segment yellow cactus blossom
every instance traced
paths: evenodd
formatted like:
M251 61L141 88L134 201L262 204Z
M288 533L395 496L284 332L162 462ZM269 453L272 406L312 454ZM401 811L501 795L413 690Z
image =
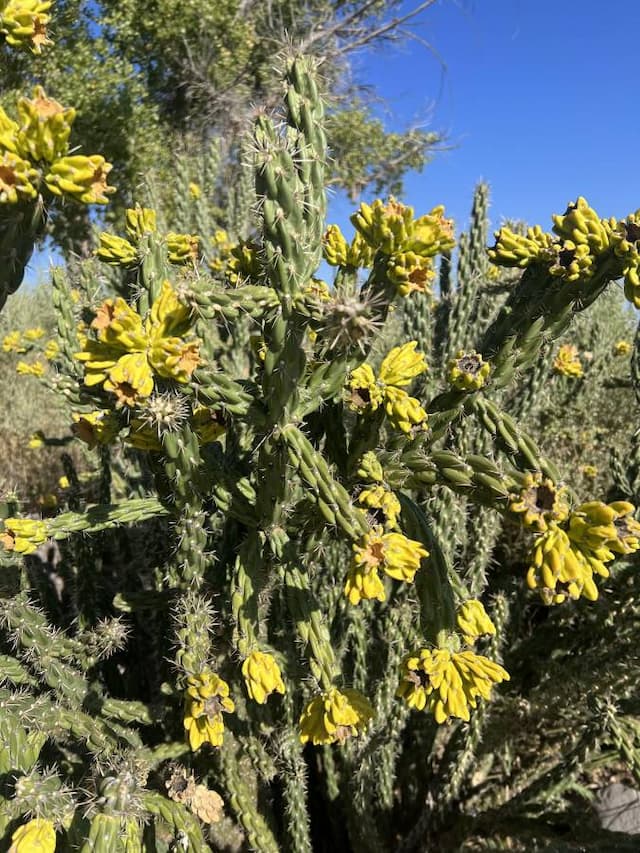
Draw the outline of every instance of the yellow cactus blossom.
M45 181L50 192L58 196L67 195L85 204L108 204L108 196L117 190L107 184L107 176L113 167L100 155L73 155L60 158L54 162L50 170L45 176Z
M553 368L556 373L571 378L579 378L583 376L583 369L582 364L578 355L578 349L573 345L567 344L560 347L553 363Z
M406 248L423 257L433 257L442 252L452 249L455 245L453 221L444 216L444 206L440 205L435 207L428 213L415 220L410 240Z
M15 154L18 153L18 146L19 148L18 137L19 125L12 119L8 116L4 109L0 105L0 149L9 151Z
M331 292L328 284L321 279L312 277L303 288L304 295L320 303L325 303L331 301Z
M229 698L229 685L215 673L206 671L198 675L188 676L185 694L185 705L183 722L191 749L196 752L206 741L213 746L222 746L224 727L223 713L232 713L235 709L234 701Z
M28 447L31 449L41 449L44 445L44 441L45 437L43 431L35 431L31 436L28 442Z
M436 275L431 257L423 257L411 251L396 252L389 257L386 269L389 280L396 285L399 296L406 297L415 292L431 294L431 284Z
M366 533L361 542L353 545L353 559L345 587L345 594L353 605L357 605L362 598L385 600L384 588L378 572L383 571L389 576L400 581L413 582L415 575L421 564L422 559L430 555L421 543L396 532L384 533L382 526L376 526Z
M598 597L598 591L593 578L593 571L606 578L609 574L604 563L614 558L613 552L605 548L589 552L590 561L586 560L582 549L573 546L567 532L555 524L551 524L546 531L537 537L529 557L530 565L527 574L527 584L529 588L538 592L543 602L548 605L562 603L569 597L575 600L582 596L594 602Z
M640 547L640 524L632 517L635 509L632 503L624 501L617 501L607 505L599 501L591 501L581 505L571 514L568 531L569 538L582 549L595 551L601 548L606 548L616 553L623 554L635 553Z
M170 283L165 280L159 296L154 302L145 321L121 298L106 300L99 309L91 325L97 334L97 340L87 338L76 358L85 364L85 384L89 386L102 385L104 389L115 394L119 405L130 407L151 394L154 388L154 377L158 376L182 383L188 382L193 372L200 362L198 342L185 342L180 336L189 328L191 311L179 301Z
M310 742L315 745L328 745L336 742L342 744L347 738L359 735L368 725L374 715L374 710L368 701L359 691L352 689L339 690L334 687L314 697L306 706L300 718L300 740L303 744Z
M364 480L379 483L383 482L384 478L384 474L383 469L374 451L369 451L364 454L359 463L357 473L360 478Z
M639 210L620 221L612 220L612 242L615 255L621 259L623 264L622 273L624 280L624 290L625 296L636 308L640 308L640 210Z
M189 196L194 200L199 200L201 196L201 189L198 183L191 181L188 186Z
M229 250L229 256L226 261L225 272L227 278L232 285L236 286L249 279L257 278L261 272L261 264L259 258L259 248L257 244L247 241L232 246Z
M226 432L226 427L224 415L222 411L209 408L204 406L200 406L195 409L191 418L191 425L199 440L200 444L206 444L214 442Z
M494 685L511 679L506 670L498 664L472 651L453 652L444 648L429 649L423 648L405 657L401 671L401 680L396 695L404 700L408 706L417 710L427 710L432 713L436 722L441 725L453 716L469 722L471 709L477 707L478 698L489 700Z
M577 244L570 240L566 240L561 243L554 244L549 269L550 274L571 282L588 278L591 274L595 258L591 253L589 246L583 243Z
M94 449L98 444L105 445L111 442L119 432L120 426L117 418L107 410L100 410L85 414L72 413L73 421L72 430L73 434L88 445L89 449Z
M2 344L2 350L6 353L12 352L15 353L22 353L27 352L25 348L21 346L22 340L22 336L20 331L13 331L4 337Z
M474 598L461 603L456 615L456 619L458 627L462 633L464 641L467 645L472 646L479 637L487 635L496 635L496 628L486 611L482 603Z
M271 693L276 692L284 694L285 688L280 669L274 657L270 654L257 651L252 651L244 661L242 667L242 672L249 697L259 704L264 704Z
M156 232L157 226L157 219L155 210L148 208L144 208L137 205L136 207L127 209L125 215L125 229L130 238L137 242L147 234Z
M8 0L0 9L0 34L4 35L7 43L13 47L30 49L33 54L40 54L44 46L52 43L47 34L47 27L51 18L47 13L52 5L51 0Z
M389 489L382 485L375 485L360 492L357 499L358 503L367 508L375 521L383 524L387 528L393 528L397 527L398 517L401 511L401 506L399 501L395 494Z
M589 205L584 197L579 197L575 203L570 203L564 215L553 215L552 218L554 223L553 230L560 237L570 241L577 246L584 245L588 248L589 252L597 255L607 251L611 244L611 229Z
M179 234L171 232L166 235L166 239L169 261L174 264L198 263L200 255L200 237L195 235Z
M58 485L60 489L65 490L69 488L70 484L69 479L64 475L58 479Z
M40 327L34 327L28 329L24 331L24 338L28 341L32 342L40 339L45 336L46 333L44 329Z
M56 339L50 339L47 343L43 351L44 357L49 361L55 360L58 355L60 351L60 347Z
M378 384L372 368L367 364L362 364L351 372L348 383L347 404L351 410L361 412L365 410L374 411L379 407L383 399L383 390Z
M22 201L32 199L37 196L37 190L35 186L39 179L39 173L32 167L30 163L11 151L5 151L0 156L0 204L16 204Z
M384 405L387 416L392 426L410 435L415 427L426 428L427 414L417 399L410 396L402 389L391 386L387 386L384 390Z
M11 838L12 843L7 853L54 853L56 845L56 836L54 824L49 820L41 818L36 818L17 828Z
M139 262L137 248L126 239L103 231L99 236L99 245L95 252L96 256L102 261L109 264L126 267L131 267L136 266Z
M401 387L409 385L414 378L428 370L424 355L416 351L417 341L411 341L401 346L395 347L385 356L379 371L379 379L386 385Z
M20 126L17 137L21 154L35 163L43 161L51 164L63 158L67 151L71 127L76 115L75 108L65 108L58 102L47 97L43 88L36 86L33 99L19 98L17 106Z
M372 249L377 250L386 255L392 255L397 252L409 251L425 258L431 257L454 246L452 223L443 217L444 209L441 205L416 220L412 209L391 197L387 204L378 199L370 206L363 202L359 209L351 218L353 225Z
M49 537L46 522L29 519L7 518L4 522L4 530L0 535L0 541L6 550L13 551L23 554L29 554L35 552L39 546L46 542Z
M593 465L589 464L584 465L580 466L580 473L585 477L591 479L595 479L599 473L597 467Z
M373 262L373 253L372 249L357 231L350 245L347 242L338 225L329 225L324 236L323 245L323 257L330 266L339 266L351 269L365 269L371 267Z
M510 497L509 511L521 515L522 524L538 532L543 532L548 529L549 524L562 521L568 517L570 508L568 491L566 487L558 486L540 472L529 472L525 475L523 485L519 493Z
M614 344L613 351L615 356L620 356L624 357L630 354L633 348L632 344L625 340L619 340Z
M536 225L527 229L526 234L519 234L506 227L495 232L496 244L488 250L489 259L497 266L514 267L524 268L541 258L547 256L553 244L553 235L544 232L540 226Z
M16 367L16 372L20 375L30 375L38 377L42 377L46 370L46 366L37 359L36 361L30 364L23 361L19 361Z
M484 361L481 355L474 351L467 353L460 349L449 363L448 368L448 380L456 389L467 392L477 391L486 385L491 369L490 364Z

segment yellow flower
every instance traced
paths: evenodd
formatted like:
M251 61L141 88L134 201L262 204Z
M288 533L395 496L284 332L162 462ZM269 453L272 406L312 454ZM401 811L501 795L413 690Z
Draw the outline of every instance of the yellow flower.
M470 392L479 390L486 384L491 368L489 363L485 362L480 354L474 351L467 353L461 350L457 352L456 357L449 362L448 369L448 378L451 384L459 390Z
M58 355L60 351L60 347L58 343L55 339L50 339L47 343L44 349L43 353L45 357L48 361L54 360Z
M368 509L376 522L383 523L385 527L392 528L397 527L397 520L401 510L401 506L399 501L395 494L390 490L382 485L377 485L364 490L359 494L357 499L359 503Z
M33 99L20 98L18 102L19 124L18 141L21 154L34 162L43 161L53 163L63 158L67 151L71 127L76 115L75 109L63 107L60 103L47 97L42 87L36 86Z
M576 347L572 345L567 344L560 347L553 363L553 368L556 373L572 378L578 378L583 376L583 369L582 364L578 356L578 351Z
M125 228L130 238L138 243L146 234L155 232L157 227L156 214L155 210L148 208L143 208L138 205L134 208L127 209L125 215Z
M609 249L611 242L611 229L589 205L584 197L579 197L575 203L570 203L564 215L553 215L552 218L554 223L553 230L559 237L567 239L578 245L584 245L595 254L600 254Z
M4 530L0 537L0 541L6 550L13 551L24 554L32 553L49 538L46 524L41 521L28 519L6 518L4 522Z
M51 6L51 0L8 0L3 9L0 5L0 33L4 34L8 44L14 47L30 49L33 54L40 54L43 46L51 43L47 36L47 25L50 21L50 17L47 13Z
M339 227L335 225L329 225L323 239L323 252L325 261L332 266L339 266L354 269L371 267L373 260L373 251L363 238L357 231L350 245L347 242Z
M414 427L426 427L427 414L417 399L410 396L402 389L391 386L387 386L384 391L385 410L391 424L395 428L400 430L406 434L411 434Z
M368 451L363 456L360 461L357 473L360 478L364 480L380 483L384 481L384 474L383 469L374 451Z
M338 742L342 743L349 737L358 735L365 729L374 715L373 709L365 697L355 689L339 690L334 687L316 696L307 704L300 718L300 741L304 744L310 741L313 745L327 745Z
M530 565L527 574L527 584L531 590L537 590L543 602L548 605L563 603L568 596L575 600L582 596L593 602L598 598L598 591L593 578L594 571L604 577L609 575L604 562L613 559L614 554L606 549L599 549L599 553L589 551L590 561L586 560L582 549L573 546L566 532L552 523L545 532L536 538L529 560Z
M366 363L353 370L350 376L348 384L348 393L347 402L350 409L358 412L366 410L375 411L382 402L383 396L382 390L377 383L375 375L371 367Z
M423 257L411 251L403 252L396 252L389 257L386 269L389 280L396 285L400 296L405 297L415 292L431 294L431 283L435 277L435 271L433 267L432 257Z
M345 587L345 594L353 605L357 605L362 598L385 600L384 588L378 572L382 570L389 576L400 581L413 582L415 574L420 567L421 560L429 556L428 552L420 542L409 539L400 533L384 533L380 525L367 532L360 544L353 544L353 560Z
M509 674L499 665L472 651L452 652L445 648L429 649L423 648L405 658L401 672L401 681L396 695L401 698L412 708L430 711L439 725L453 716L466 721L470 720L470 708L476 708L478 698L489 699L493 685L510 679Z
M192 751L197 751L206 741L213 746L221 746L223 741L224 725L222 713L232 713L235 709L234 703L229 697L229 685L216 674L209 671L205 671L199 675L188 676L185 694L184 725Z
M16 372L20 375L32 375L38 377L40 377L44 375L46 368L44 364L38 360L30 364L23 361L19 361L16 367Z
M29 440L28 445L29 449L39 449L44 446L44 433L41 431L37 431L32 434Z
M529 473L525 474L523 487L518 495L512 495L509 505L509 511L521 514L523 524L538 532L543 532L548 529L549 524L565 520L568 516L570 507L567 488L556 486L551 479L545 477L539 472Z
M494 247L488 250L488 256L494 264L500 266L524 268L549 252L553 242L553 235L544 232L539 225L527 228L526 235L519 234L506 227L495 232L496 242Z
M471 599L462 603L458 610L456 618L458 626L463 635L464 642L470 646L474 645L476 639L484 635L496 635L496 630L494 624L486 612L485 608L479 600Z
M2 348L4 352L22 353L27 352L25 348L21 346L22 337L20 331L14 331L10 333L3 339Z
M380 381L386 385L401 387L409 385L413 379L427 370L427 365L423 354L415 351L417 344L415 340L394 348L385 357L380 367L379 376Z
M136 247L126 239L103 231L99 236L99 245L95 252L96 256L104 262L109 264L126 267L132 267L137 265L139 261Z
M63 489L64 490L69 488L70 484L68 478L64 475L59 478L58 483L59 488Z
M631 554L640 548L640 524L633 518L634 506L627 501L617 501L607 505L599 501L593 501L580 505L572 514L569 521L568 537L584 551L597 551L604 548L619 554Z
M40 327L28 328L30 329L25 330L24 335L25 339L29 341L35 341L41 339L46 334L44 329Z
M21 201L32 199L37 196L37 188L33 185L39 181L39 174L28 161L9 151L5 151L0 156L0 204L15 204Z
M615 356L626 356L630 354L632 350L632 344L625 340L618 340L614 345L613 351Z
M190 197L194 200L198 200L201 196L201 188L197 183L192 181L188 184L188 189Z
M276 692L285 694L285 686L283 682L280 669L273 655L254 650L243 662L242 671L249 696L259 704L264 704L271 693Z
M176 264L197 263L200 256L200 237L193 235L171 233L166 235L169 262Z
M117 190L107 184L107 176L113 167L100 155L73 155L60 158L54 162L44 179L51 193L58 196L67 195L85 204L108 204L108 196Z
M11 839L12 843L7 853L54 853L56 845L56 835L54 825L51 821L40 818L35 818L17 829L12 835Z
M99 444L105 445L111 442L119 432L120 426L117 418L107 410L100 410L85 414L73 413L74 423L71 428L74 435L84 442L92 449Z
M597 467L589 464L584 465L580 466L580 472L586 477L590 479L596 478L598 474L598 470Z
M191 418L191 425L201 444L207 444L215 441L223 435L226 431L224 415L222 411L209 408L204 406L200 406L195 409Z

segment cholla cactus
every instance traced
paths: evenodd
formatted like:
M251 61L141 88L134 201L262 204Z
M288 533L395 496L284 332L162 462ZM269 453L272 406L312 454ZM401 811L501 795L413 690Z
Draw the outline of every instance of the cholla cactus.
M396 306L418 298L421 312L405 311L405 324L424 329L439 257L454 249L453 227L440 205L421 217L397 200L363 203L352 219L357 233L349 242L336 227L326 228L324 107L313 64L299 55L286 63L281 121L259 115L252 148L259 229L233 248L220 234L211 253L211 234L174 233L148 206L127 211L125 234L102 233L96 258L115 269L117 294L85 295L77 311L63 276L54 279L60 343L50 351L69 410L69 432L95 456L99 488L85 488L70 464L68 509L44 520L8 515L3 523L5 575L0 620L8 651L1 660L6 686L0 690L1 771L28 780L3 793L8 822L0 827L14 845L63 843L82 850L210 849L226 820L235 819L248 845L259 850L312 850L306 776L312 766L322 798L345 811L351 846L366 849L398 843L387 823L400 784L408 815L399 826L408 844L424 823L425 769L412 781L412 755L402 754L404 728L411 724L421 758L462 736L461 760L437 803L443 810L461 787L492 702L504 697L510 672L498 661L508 615L503 595L491 607L483 549L469 572L456 558L455 511L462 504L518 526L527 543L521 597L535 590L545 605L588 607L615 557L627 558L640 548L640 528L629 501L582 501L503 404L515 376L533 367L542 349L622 274L633 299L636 242L635 219L603 221L581 200L555 221L556 234L503 232L492 253L493 261L526 270L485 328L470 328L471 302L494 280L481 247L486 227L486 188L477 193L472 231L463 243L458 293L436 317L441 331L386 343ZM106 167L67 156L72 113L38 94L25 104L22 128L7 118L1 139L16 177L14 204L34 204L32 190L95 200L105 192ZM37 603L19 554L28 557L51 538L63 544L66 575L57 603ZM34 332L5 337L7 354L42 346ZM322 254L337 269L333 287L314 279ZM427 368L433 350L445 356L446 376ZM197 203L207 189L199 185L189 195ZM187 208L176 227L191 228ZM49 754L59 767L44 773Z

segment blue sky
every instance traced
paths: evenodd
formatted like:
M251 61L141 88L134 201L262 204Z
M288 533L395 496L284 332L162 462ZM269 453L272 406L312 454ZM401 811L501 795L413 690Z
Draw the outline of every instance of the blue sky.
M421 175L408 175L404 199L420 213L441 202L462 228L468 219L473 187L480 178L488 181L492 189L491 219L495 227L503 217L519 218L548 227L551 213L562 212L568 201L583 194L602 216L622 216L640 207L640 179L637 159L640 146L640 112L637 95L640 4L576 0L439 0L411 28L435 47L445 67L417 41L409 41L401 48L389 48L357 57L357 79L374 84L389 104L384 118L389 128L416 124L446 133L451 150L437 154ZM337 221L344 221L352 205L344 199L334 198L330 210ZM406 1L405 9L417 5Z

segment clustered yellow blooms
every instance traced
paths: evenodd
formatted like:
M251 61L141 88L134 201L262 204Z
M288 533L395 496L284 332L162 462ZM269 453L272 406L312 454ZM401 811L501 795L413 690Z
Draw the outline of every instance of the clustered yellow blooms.
M401 506L399 501L395 494L387 487L381 484L377 484L361 491L357 499L358 503L367 509L374 522L382 523L386 529L392 529L397 528L398 517L401 511Z
M412 540L398 532L384 533L383 526L376 526L366 533L361 541L353 545L353 556L344 591L351 604L356 605L363 599L385 600L384 585L380 576L380 571L397 580L412 583L423 559L429 556L428 551L417 540Z
M461 349L448 364L448 378L451 384L459 390L468 392L477 391L486 385L491 369L490 364L484 361L481 355L475 351L466 353Z
M566 344L560 347L553 363L553 368L556 373L571 378L579 378L583 376L583 367L578 354L578 350L574 345Z
M16 368L17 375L32 375L38 377L42 377L47 369L44 364L38 360L30 364L23 361L18 361Z
M478 638L489 635L495 636L496 632L495 626L490 618L481 602L475 599L469 599L461 604L456 615L457 624L465 643L470 646L473 646Z
M417 399L410 396L404 389L417 376L428 369L423 354L415 351L418 342L412 341L390 351L383 361L377 379L370 365L364 364L352 371L348 383L347 401L350 408L356 412L375 411L382 405L392 426L407 434L411 434L414 428L426 426L427 414Z
M529 560L530 564L527 575L527 583L530 589L537 591L546 605L563 603L567 598L576 599L582 596L592 601L597 600L598 592L594 579L594 574L605 578L610 575L606 564L615 559L616 554L630 554L640 549L640 524L633 518L634 506L628 502L618 501L607 505L599 501L592 501L581 505L569 515L564 528L555 523L550 524L547 530L536 538Z
M564 215L553 215L553 234L545 233L538 225L528 229L526 234L518 234L505 227L496 233L496 245L489 250L489 258L497 265L524 268L534 263L540 263L547 266L550 274L568 282L584 281L592 277L600 262L607 259L616 261L619 269L612 271L612 278L624 277L625 296L635 307L640 308L640 209L622 220L614 218L601 219L584 198L580 196L575 203L570 203Z
M179 383L187 383L200 361L197 341L186 341L181 338L188 330L191 324L190 310L180 302L170 283L165 280L159 295L145 320L120 297L106 300L99 309L91 325L97 338L86 338L82 350L75 357L85 365L85 384L89 386L102 385L105 390L116 395L117 404L130 407L152 394L157 378L173 380Z
M105 263L131 269L139 265L143 259L146 249L141 243L146 235L157 233L157 222L156 213L153 209L137 207L126 210L125 229L130 239L104 232L100 234L96 255ZM200 238L194 235L182 234L171 232L164 236L169 262L178 265L196 263L200 256Z
M615 356L626 356L630 354L633 348L631 343L625 340L620 340L615 343L613 350Z
M13 551L23 554L30 554L35 552L49 537L48 529L46 523L42 521L30 519L6 518L3 523L4 529L0 536L0 542L6 550Z
M16 330L7 334L2 341L2 350L6 353L24 354L31 351L36 343L47 333L40 327L28 328L23 332ZM50 339L41 352L47 361L54 360L58 354L60 349L59 345L55 339ZM18 373L37 375L43 375L45 366L35 367L21 361L18 364Z
M23 353L27 351L22 345L22 333L16 330L11 332L4 337L2 344L2 350L6 353Z
M264 704L271 693L276 692L285 694L285 687L279 666L273 655L255 650L250 653L243 663L242 670L248 694L257 704Z
M11 838L12 843L7 853L54 853L56 845L56 836L54 824L49 820L41 818L36 818L17 828Z
M432 713L436 722L440 725L453 717L468 721L470 717L470 708L476 708L478 698L489 699L493 685L511 679L503 667L485 657L470 650L452 651L447 648L422 648L404 658L401 670L401 680L396 695L404 700L408 706L417 710L427 710Z
M510 511L521 515L521 520L524 525L538 532L545 532L552 523L564 521L569 516L570 502L567 487L558 487L551 479L546 477L540 472L527 472L524 477L522 488L518 494L510 497L509 507Z
M368 244L360 233L356 231L353 240L348 244L338 225L329 225L325 234L323 242L323 257L330 266L337 266L348 269L368 269L373 265L374 249Z
M435 274L433 267L433 258L438 254L455 246L452 221L444 217L444 207L438 206L429 213L415 220L413 209L391 198L386 205L380 200L374 201L372 205L362 203L359 209L350 219L358 232L373 251L376 258L384 259L387 277L396 287L400 296L406 296L415 291L428 293Z
M84 204L107 203L107 196L116 190L107 184L107 176L112 167L101 155L68 155L71 127L76 115L74 108L66 109L55 100L47 98L43 89L37 86L32 99L20 98L17 104L18 122L12 120L0 106L0 203L14 204L35 199L44 184L51 194L71 198Z
M306 706L299 721L300 731L300 740L303 744L309 742L315 745L328 745L336 742L341 743L349 737L358 735L365 729L374 715L374 711L367 699L355 689L346 689L341 691L333 687L313 698Z
M222 745L224 729L223 713L232 713L235 709L234 701L229 697L229 685L214 672L206 671L198 675L188 676L185 697L184 717L183 722L192 751L197 751L205 742L217 747Z
M47 36L47 27L52 17L48 13L52 5L52 0L0 0L0 33L9 45L13 47L29 49L33 54L41 54L43 46L52 43Z

